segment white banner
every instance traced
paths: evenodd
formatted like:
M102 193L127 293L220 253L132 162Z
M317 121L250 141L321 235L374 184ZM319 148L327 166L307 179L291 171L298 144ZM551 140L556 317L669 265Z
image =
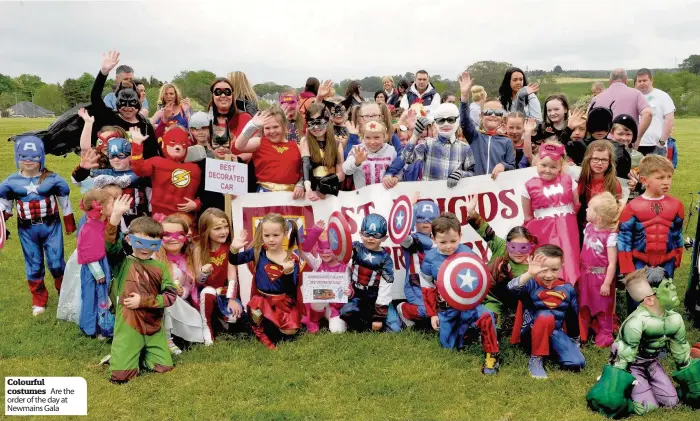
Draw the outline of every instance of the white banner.
M481 176L462 179L454 189L447 188L446 181L401 182L395 188L387 190L380 184L368 186L352 192L340 192L338 196L328 196L325 200L314 202L303 200L293 201L291 192L277 192L248 194L232 200L232 220L235 233L246 228L251 239L259 220L266 214L272 212L282 214L286 219L296 221L300 229L312 226L318 220L327 221L333 211L341 211L350 224L353 240L360 241L359 229L363 217L370 213L377 213L388 219L394 200L402 195L410 195L419 190L421 199L433 199L442 211L453 212L462 223L462 241L485 260L489 258L488 246L468 224L466 204L475 194L478 198L477 211L491 226L499 237L505 237L509 230L523 223L521 197L527 180L536 175L536 169L531 167L502 173L493 181L490 176ZM404 298L405 267L402 248L388 239L382 244L389 251L394 263L394 282L392 292L394 300ZM245 304L249 300L251 275L246 266L239 266L241 299ZM580 167L570 167L569 172L577 180ZM628 195L626 180L621 179L624 200Z
M205 190L238 196L247 194L248 190L248 173L247 164L222 160L207 158L206 161L205 185Z

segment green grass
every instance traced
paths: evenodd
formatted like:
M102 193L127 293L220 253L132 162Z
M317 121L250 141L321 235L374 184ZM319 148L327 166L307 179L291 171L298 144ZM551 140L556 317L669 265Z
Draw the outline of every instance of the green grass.
M88 420L139 419L155 420L180 419L282 420L287 419L316 420L573 420L604 419L586 409L585 394L600 373L609 353L587 346L583 350L587 360L586 370L577 374L561 371L549 364L549 381L537 381L530 378L526 369L527 358L518 347L504 346L502 371L496 376L487 378L480 374L481 352L475 345L462 354L441 349L435 335L412 332L389 334L303 335L297 341L283 344L275 351L269 351L248 336L224 336L211 347L195 346L176 359L176 370L167 374L146 374L123 386L109 384L107 367L97 366L97 362L109 352L109 345L83 336L76 325L55 320L56 294L51 290L48 310L42 317L31 317L31 301L24 277L23 261L13 218L9 225L14 235L0 255L0 376L82 376L88 381ZM695 166L700 166L700 119L677 121L676 132L681 157L672 192L686 204L690 194L700 188ZM11 146L5 140L9 135L46 126L49 120L0 119L0 178L4 178L15 170ZM685 407L653 413L644 420L697 420L698 414ZM78 160L76 156L47 158L47 166L67 178ZM690 256L687 252L676 282L682 295L687 281ZM66 257L75 246L74 236L66 239ZM691 344L699 339L699 331L691 329L688 335ZM78 190L73 188L72 204L77 210ZM694 233L694 220L687 233Z

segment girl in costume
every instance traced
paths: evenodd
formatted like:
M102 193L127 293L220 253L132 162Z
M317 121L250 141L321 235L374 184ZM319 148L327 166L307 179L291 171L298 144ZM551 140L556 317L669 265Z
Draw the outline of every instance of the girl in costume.
M110 311L111 303L109 297L109 290L111 282L111 273L106 254L105 241L106 220L111 216L114 199L106 190L94 189L87 192L81 202L81 208L86 214L87 220L81 227L77 241L77 262L81 265L81 308L79 322L80 329L87 335L92 336L97 335L97 339L104 339L112 336L114 327L114 316Z
M492 253L488 263L494 283L484 301L484 306L498 316L499 326L502 332L510 332L514 324L514 316L519 300L508 291L507 285L510 280L521 275L528 270L528 259L538 244L537 238L526 228L522 226L516 226L509 231L505 239L498 237L488 223L477 211L477 195L468 202L467 209L470 225L487 244Z
M588 204L593 197L601 193L606 191L610 193L619 200L621 199L621 186L616 176L615 154L611 142L607 140L596 140L590 144L586 151L583 162L578 182L577 192L581 206L577 215L579 232L583 232L587 224L587 212Z
M581 340L586 342L589 326L596 330L595 345L602 348L609 347L613 342L613 315L615 303L615 289L614 282L616 273L617 251L617 236L616 229L619 210L619 205L617 199L607 191L598 194L590 200L586 213L587 224L584 231L584 237L581 255L581 282L579 294L579 316ZM590 324L593 318L597 319L597 326Z
M379 121L368 121L364 126L362 144L354 146L342 166L343 172L348 176L352 176L353 178L355 189L382 182L385 170L390 166L397 155L395 148L386 142L388 138L388 129L386 125Z
M348 265L338 261L337 257L332 252L327 234L324 230L325 223L319 220L306 234L302 246L303 256L314 272L325 272L344 273ZM318 332L320 325L320 321L325 317L328 321L328 326L331 333L341 333L346 331L347 327L346 323L340 317L339 309L344 305L341 303L313 303L311 304L305 304L306 313L302 319L302 323L306 326L309 333L314 333ZM311 253L315 246L318 253L318 257Z
M197 294L194 277L195 276L192 250L190 246L190 222L188 214L174 214L164 218L159 214L153 218L160 221L163 227L163 237L161 249L156 253L156 257L169 265L173 281L178 296L173 305L165 309L164 324L169 349L172 354L177 355L182 353L181 349L175 344L172 338L172 333L189 342L204 342L203 329L204 324L198 308L199 298L192 300ZM187 300L197 303L194 307Z
M199 269L197 280L197 285L192 296L193 303L197 303L197 297L204 330L204 345L212 345L214 338L213 322L215 314L223 317L223 323L235 323L241 316L244 311L240 301L236 298L238 294L238 288L236 268L227 262L227 258L230 241L230 221L228 217L222 210L215 208L209 208L200 215L198 227L199 241L194 250L194 267Z
M246 126L240 136L235 139L235 153L252 153L252 159L258 184L258 192L285 191L293 192L295 200L304 197L304 190L302 174L301 155L296 141L286 140L285 135L287 128L287 121L284 113L280 107L272 106L269 110L258 112L255 116Z
M293 251L298 242L298 230L295 222L290 220L291 232L288 238L288 246L284 246L288 223L282 215L271 213L265 216L256 228L252 247L242 251L240 250L248 244L248 233L244 230L231 242L229 261L232 265L240 265L252 262L253 282L251 288L251 298L247 306L248 315L251 321L251 327L257 338L269 349L274 349L276 340L285 337L290 337L296 334L301 325L302 301L299 296L299 281L300 261ZM267 336L272 333L273 337Z
M524 216L524 226L537 237L539 244L551 244L559 246L564 253L562 278L573 285L579 279L579 259L580 255L579 238L579 233L576 222L576 212L580 203L577 193L577 184L567 172L566 158L564 146L559 143L549 140L539 147L537 156L534 161L538 174L526 182L522 198L522 204Z
M306 119L308 128L307 135L301 139L300 146L302 160L304 185L307 199L313 201L325 198L326 194L336 195L345 177L342 168L342 151L337 144L333 131L328 129L330 116L324 104L314 103L307 108Z

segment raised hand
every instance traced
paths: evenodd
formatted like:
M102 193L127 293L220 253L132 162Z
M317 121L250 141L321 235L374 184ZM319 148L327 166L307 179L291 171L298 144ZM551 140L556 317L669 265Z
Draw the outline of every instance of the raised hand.
M471 217L476 214L476 210L478 201L478 196L474 194L469 200L467 204L467 211L468 217Z
M86 109L81 107L78 111L78 115L87 123L94 123L95 119L94 116L90 116Z
M352 154L353 153L355 157L356 165L360 165L367 159L368 155L368 153L366 149L360 145L358 145L354 147L353 148Z
M234 238L231 243L230 250L237 252L248 244L248 234L247 230L243 229L238 234L234 236Z
M540 84L536 82L535 82L527 85L527 91L528 95L531 94L536 93L538 92L540 88Z
M351 134L358 135L359 133L357 126L350 121L349 120L345 122L345 126L347 129L349 134Z
M186 110L191 108L190 99L188 98L186 98L182 100L181 105L183 108L184 109Z
M322 82L318 90L317 98L324 99L330 96L332 91L333 86L333 82L331 80L327 80L323 82Z
M430 123L428 119L424 117L419 117L415 123L414 134L418 137L424 132L426 127L430 125Z
M320 220L315 223L316 227L322 230L325 228L325 221L321 220Z
M141 145L148 137L148 135L143 135L140 131L138 127L131 127L129 130L131 137L132 142Z
M101 71L104 75L108 75L111 71L119 62L120 53L117 51L110 51L106 54L102 55L103 59L101 67Z
M524 128L525 133L529 134L533 134L537 128L537 123L536 119L532 118L528 118L525 123Z
M533 277L542 272L546 269L545 264L547 257L542 254L537 254L534 256L530 256L528 259L529 268L528 266L528 273Z
M572 130L576 129L576 128L586 124L586 119L584 118L585 114L585 110L581 109L578 109L573 111L569 117L567 125Z
M256 127L261 128L263 127L270 122L271 118L272 118L269 111L268 110L264 110L256 113L252 120L253 123Z
M164 106L162 110L163 116L161 120L164 123L166 123L175 116L175 106L173 103L169 103Z
M414 205L417 203L420 197L420 191L416 191L412 194L411 199L411 204Z
M122 194L113 202L112 215L118 215L120 218L131 209L133 199L130 195Z
M458 79L460 86L460 92L463 99L467 99L470 93L471 88L474 82L474 81L471 77L469 72L465 71L458 77Z
M414 130L416 125L417 113L414 109L409 109L406 116L406 125L409 130Z
M99 155L91 147L81 152L80 167L86 169L95 169L99 168Z

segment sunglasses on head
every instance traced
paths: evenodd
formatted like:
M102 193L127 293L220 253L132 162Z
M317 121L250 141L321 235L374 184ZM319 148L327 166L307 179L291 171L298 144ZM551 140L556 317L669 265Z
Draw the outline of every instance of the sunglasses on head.
M534 247L533 243L527 242L529 243L511 242L507 242L507 250L509 254L530 254Z
M437 118L435 119L435 123L439 125L446 124L444 123L452 124L456 123L457 119L457 117L447 117L445 118Z
M129 107L136 108L138 105L138 100L133 99L131 100L119 100L118 104L118 108L124 108Z
M362 233L361 231L361 235L365 237L368 237L376 239L380 239L384 238L385 234L379 232L375 232L363 231Z
M220 89L222 88L216 88L213 92L214 96L221 96L223 95L229 97L227 96L232 96L232 90L229 88Z
M180 243L185 243L187 239L187 237L184 231L179 231L175 232L171 232L165 233L163 235L163 240L166 241L176 241Z
M483 117L484 116L496 116L501 117L505 114L504 110L496 109L489 109L482 112Z

